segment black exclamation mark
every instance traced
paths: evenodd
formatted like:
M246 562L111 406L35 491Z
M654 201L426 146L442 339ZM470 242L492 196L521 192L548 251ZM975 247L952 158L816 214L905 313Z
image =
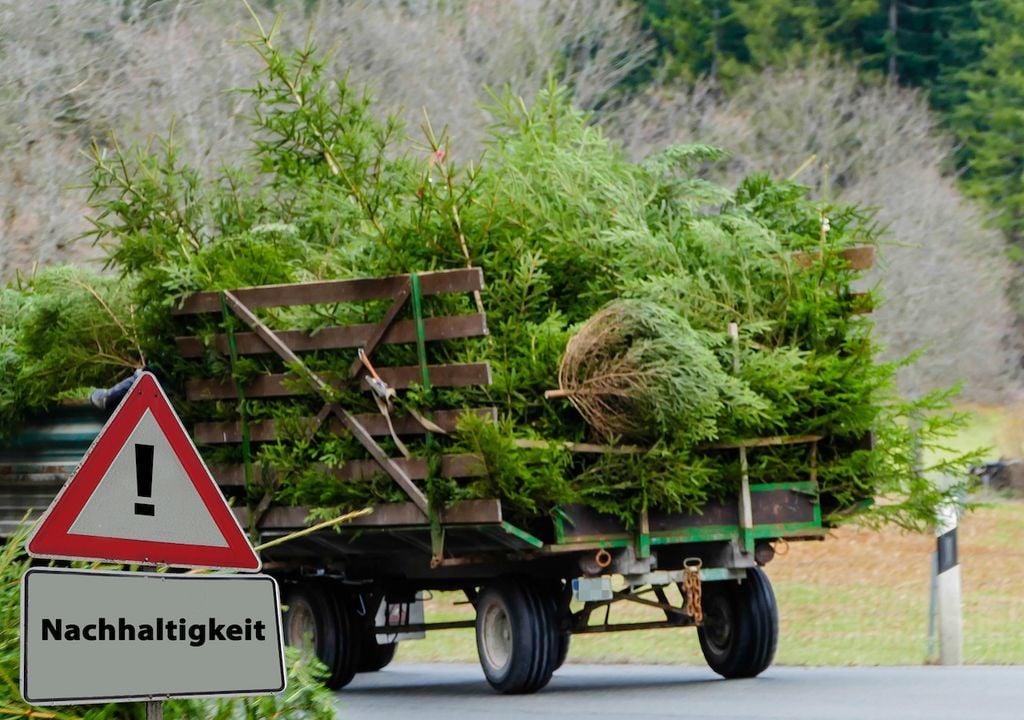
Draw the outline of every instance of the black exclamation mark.
M136 475L138 495L143 498L152 498L153 459L154 455L154 446L143 444L135 444L136 464ZM151 503L135 502L135 515L155 516L155 505Z

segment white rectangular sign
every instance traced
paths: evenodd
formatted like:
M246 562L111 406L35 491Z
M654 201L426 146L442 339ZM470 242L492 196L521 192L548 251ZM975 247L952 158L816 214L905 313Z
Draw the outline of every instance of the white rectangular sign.
M21 655L21 689L26 702L43 705L70 704L183 697L268 694L284 690L285 682L278 589L275 579L262 575L194 575L47 569L30 569L22 579Z

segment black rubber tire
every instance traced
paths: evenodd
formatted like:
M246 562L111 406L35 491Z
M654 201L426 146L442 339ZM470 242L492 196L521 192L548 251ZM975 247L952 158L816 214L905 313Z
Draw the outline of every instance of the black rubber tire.
M567 632L559 633L558 646L554 668L555 672L564 664L567 658L570 647L571 637L571 633Z
M770 666L776 651L778 635L778 615L775 597L767 576L760 568L750 568L743 583L717 582L704 584L703 597L704 624L698 630L700 646L708 665L717 673L728 679L755 677Z
M483 589L476 598L476 639L481 666L490 685L499 692L506 694L523 694L535 692L547 685L555 668L558 650L558 635L553 604L541 592L521 580L501 579Z
M550 609L554 614L554 618L557 628L557 642L553 667L553 671L557 671L566 661L570 647L571 637L571 632L561 629L561 620L560 605L566 602L565 593L565 586L562 581L557 581L549 585L547 584L536 586L550 604ZM568 613L567 606L564 611Z
M360 652L356 673L373 672L381 670L393 661L397 650L397 642L379 645L376 640L375 622L376 605L371 597L348 591L344 586L338 585L339 601L346 599L352 614L354 632L360 635Z
M372 629L365 639L361 660L357 672L375 672L381 670L393 661L397 650L398 642L386 644L377 644Z
M283 616L284 642L295 647L312 649L326 668L323 684L332 689L338 689L351 681L357 654L350 645L352 636L350 614L340 612L333 588L326 581L303 581L289 588L286 592L283 602L285 609Z
M344 585L337 581L324 581L324 589L331 595L338 619L338 631L334 637L335 653L335 664L325 685L332 690L340 689L350 683L362 664L366 646L366 636L362 629L363 617L357 614L355 596Z

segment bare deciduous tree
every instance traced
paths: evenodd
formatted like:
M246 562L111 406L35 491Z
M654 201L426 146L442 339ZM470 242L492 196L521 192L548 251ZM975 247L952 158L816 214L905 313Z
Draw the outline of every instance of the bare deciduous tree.
M68 244L84 227L85 195L81 187L89 164L83 153L92 138L105 143L113 131L126 144L165 134L173 119L184 159L205 170L244 146L248 129L244 121L245 97L230 90L251 84L257 58L242 42L254 28L244 5L213 0L125 0L116 3L76 0L46 3L0 0L0 53L5 69L0 81L0 171L11 180L0 187L0 280L34 263L89 257L90 248ZM339 76L350 71L354 80L368 83L381 100L382 111L404 112L416 135L425 108L436 127L447 126L460 159L474 159L486 130L485 87L509 86L529 99L551 74L571 88L580 107L595 108L605 103L623 78L648 59L652 49L641 30L636 9L628 0L324 0L283 0L273 5L281 15L281 41L296 47L305 42L309 28L320 49L333 50L332 67Z
M414 127L422 121L425 108L435 126L446 126L464 159L477 153L488 119L480 104L487 100L485 88L499 90L506 85L529 101L550 75L571 89L576 105L586 110L598 109L613 96L623 79L650 59L654 46L642 30L636 6L623 0L464 0L460 2L385 0L358 0L354 2L320 2L310 19L320 46L335 46L334 63L339 72L351 71L353 77L371 86L385 108L403 111Z
M92 139L104 145L115 131L124 142L143 141L152 134L164 135L174 118L185 157L200 167L211 165L239 146L245 134L239 119L240 97L226 91L250 79L255 59L236 44L222 4L190 2L159 3L137 2L112 3L75 0L57 3L26 3L15 0L0 0L0 52L5 68L0 85L0 171L8 180L0 189L0 279L35 263L95 256L88 246L70 243L84 228L86 193L82 186L89 166L85 153Z

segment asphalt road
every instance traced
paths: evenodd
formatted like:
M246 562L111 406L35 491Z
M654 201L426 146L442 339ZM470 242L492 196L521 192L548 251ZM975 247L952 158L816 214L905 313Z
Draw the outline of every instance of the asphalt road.
M695 667L620 665L567 665L557 672L548 688L532 696L503 696L493 693L476 664L397 664L377 673L358 675L352 684L337 694L338 716L341 720L400 718L404 720L499 720L528 718L538 720L653 718L791 720L974 720L1021 720L1024 716L1024 666L1002 667L771 668L757 679L724 681L709 670Z

